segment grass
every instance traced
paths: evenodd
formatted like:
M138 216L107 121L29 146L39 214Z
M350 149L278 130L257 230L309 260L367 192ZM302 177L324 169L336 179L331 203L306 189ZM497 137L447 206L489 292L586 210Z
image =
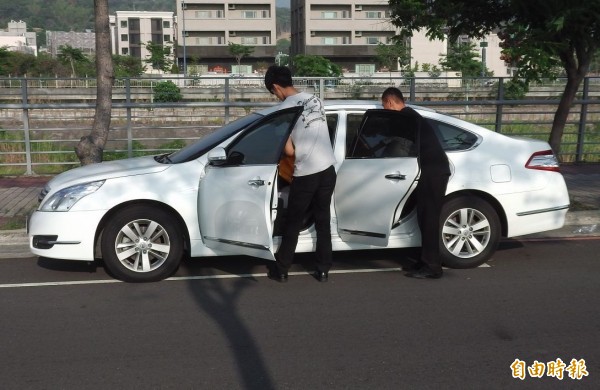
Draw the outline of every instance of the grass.
M57 174L73 168L79 165L79 161L74 151L74 146L65 141L35 140L30 143L32 156L33 170L38 174ZM0 130L0 172L0 176L21 175L26 172L26 160L24 143L22 132ZM132 157L138 157L146 155L153 155L180 149L186 145L185 140L172 140L150 149L138 140L132 140ZM102 157L106 161L128 158L128 152L124 150L105 150Z
M24 229L26 226L26 217L24 216L16 216L12 217L0 217L0 230L11 230Z

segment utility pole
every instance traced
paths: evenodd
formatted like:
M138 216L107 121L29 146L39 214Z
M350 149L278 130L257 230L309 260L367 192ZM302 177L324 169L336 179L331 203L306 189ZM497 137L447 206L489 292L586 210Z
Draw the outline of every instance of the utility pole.
M182 14L182 27L183 49L183 68L184 78L187 74L187 62L186 43L186 35L187 33L185 27L185 13L186 9L185 0L181 0Z
M480 46L482 50L482 67L481 76L484 77L485 77L486 64L486 49L488 45L488 42L484 41L480 41Z

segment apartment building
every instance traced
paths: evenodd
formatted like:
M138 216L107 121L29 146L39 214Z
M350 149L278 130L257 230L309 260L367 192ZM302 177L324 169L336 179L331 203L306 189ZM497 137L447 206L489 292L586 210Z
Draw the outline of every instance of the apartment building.
M178 33L177 48L177 56L180 64L190 65L199 62L206 66L208 71L218 70L219 71L232 72L232 63L237 66L236 62L229 49L229 42L252 47L253 51L249 56L242 58L241 64L245 66L233 73L247 73L261 63L273 63L276 52L276 0L236 0L230 1L208 0L177 0L177 29Z
M174 54L175 28L174 12L127 11L115 11L114 18L110 17L110 22L113 27L113 53L123 55L129 55L143 60L149 58L150 54L146 47L147 42L152 42L160 45L173 47L171 60L175 60ZM147 66L146 73L159 72L159 70L155 70L148 64L143 63Z
M291 22L292 26L291 43L291 55L317 55L325 57L347 70L362 73L368 69L374 68L374 58L376 54L376 48L379 43L388 44L397 32L397 28L389 22L389 1L383 0L291 0Z
M5 47L11 51L17 51L33 55L37 55L37 41L35 32L27 32L27 26L25 21L17 21L11 20L8 24L7 29L4 30L0 30L0 47Z
M251 73L257 66L274 63L276 54L276 0L236 0L228 1L206 0L177 0L177 56L181 70L185 66L189 74L210 71L230 73ZM389 44L399 29L390 22L389 0L290 0L291 20L291 44L290 55L318 55L327 58L350 73L371 74L379 70L376 64L377 47L380 43ZM429 64L439 66L440 57L447 54L448 44L446 39L430 41L425 35L425 31L416 31L408 43L411 50L411 66ZM495 76L504 76L510 74L500 57L499 41L496 34L490 34L485 40L473 41L480 57L485 60L487 68L493 71ZM230 42L253 47L253 53L241 60L242 67L238 68L228 46Z
M46 42L47 50L54 58L59 54L61 46L70 46L74 48L79 49L85 54L91 56L95 55L95 33L89 30L85 32L77 32L71 31L67 32L61 31L46 31Z

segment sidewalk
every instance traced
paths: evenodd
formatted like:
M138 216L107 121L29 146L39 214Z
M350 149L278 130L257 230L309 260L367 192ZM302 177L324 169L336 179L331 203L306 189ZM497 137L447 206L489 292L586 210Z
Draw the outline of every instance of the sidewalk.
M557 230L532 235L532 237L558 237L588 235L600 235L600 164L575 164L561 166L561 171L566 181L570 196L571 208L568 213L564 228ZM25 229L12 227L23 227L27 214L37 206L37 198L42 188L52 177L48 176L19 176L17 177L0 177L0 257L4 257L14 250L9 247L27 245Z

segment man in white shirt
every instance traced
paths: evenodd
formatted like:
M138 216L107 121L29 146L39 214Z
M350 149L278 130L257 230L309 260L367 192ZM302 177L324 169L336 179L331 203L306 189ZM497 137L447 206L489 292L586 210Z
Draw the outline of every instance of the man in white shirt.
M288 67L272 65L265 74L265 85L268 91L282 101L280 108L302 105L304 109L287 142L284 151L286 155L295 157L293 178L290 189L286 222L280 247L276 255L276 264L269 268L268 278L281 282L287 281L288 271L292 264L298 238L306 214L310 209L313 213L317 237L315 278L321 282L327 281L332 261L332 252L330 222L330 204L336 181L335 161L323 105L319 98L311 94L299 91L294 87L291 72Z

